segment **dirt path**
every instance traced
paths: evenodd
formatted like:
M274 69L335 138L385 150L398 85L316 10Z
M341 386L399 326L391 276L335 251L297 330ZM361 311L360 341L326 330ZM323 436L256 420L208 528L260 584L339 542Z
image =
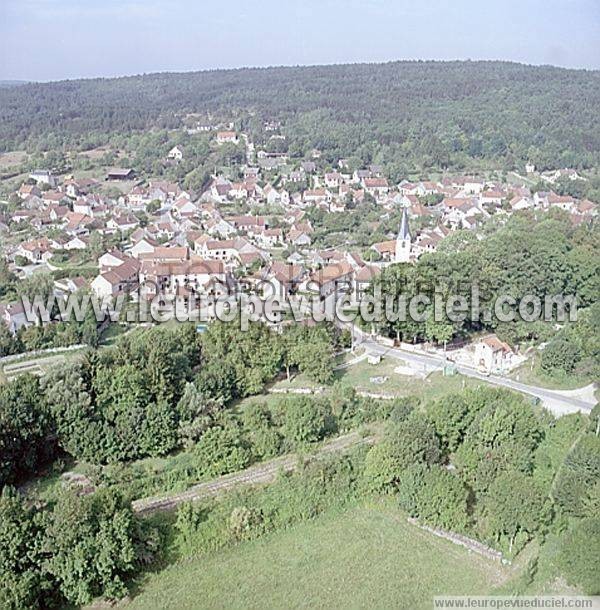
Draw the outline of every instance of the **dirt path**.
M269 483L274 481L280 471L287 472L294 470L300 462L300 455L290 454L269 461L254 465L242 471L225 475L212 480L194 485L184 492L163 496L152 497L135 500L132 504L133 510L138 514L151 514L156 512L173 510L182 503L192 501L197 501L213 497L237 487ZM323 457L332 453L341 452L365 444L373 444L377 438L376 434L364 437L358 431L334 438L326 443L315 454L315 458Z

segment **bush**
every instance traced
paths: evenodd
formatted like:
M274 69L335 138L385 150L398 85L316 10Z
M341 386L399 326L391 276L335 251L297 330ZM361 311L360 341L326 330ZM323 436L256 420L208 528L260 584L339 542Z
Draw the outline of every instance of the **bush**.
M290 397L285 400L283 406L284 410L284 423L283 430L285 438L293 445L303 444L316 442L323 439L326 433L328 420L331 415L327 404L312 397L306 397Z
M418 463L408 468L400 478L398 489L398 499L401 507L414 517L418 518L422 521L433 526L458 531L465 531L468 522L467 507L468 491L458 477L439 466L435 465L428 467Z
M217 426L209 429L203 435L193 451L198 464L198 476L216 476L244 469L250 464L252 455L247 443L243 437L239 428L231 423L224 426Z

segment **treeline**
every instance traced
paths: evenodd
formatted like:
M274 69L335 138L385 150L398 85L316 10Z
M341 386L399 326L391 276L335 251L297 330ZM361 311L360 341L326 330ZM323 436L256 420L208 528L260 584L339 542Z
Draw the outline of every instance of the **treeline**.
M394 179L409 168L464 167L478 162L507 167L520 166L529 159L539 167L591 167L599 161L600 128L595 111L600 103L600 73L530 66L501 62L403 62L377 64L226 70L176 74L157 74L111 79L97 79L26 85L0 90L0 140L7 149L41 144L46 150L96 145L107 134L118 132L126 135L156 127L169 129L180 127L187 112L233 117L259 142L267 137L262 128L262 120L282 120L292 155L304 156L317 146L331 162L340 157L354 157L364 162L383 162Z

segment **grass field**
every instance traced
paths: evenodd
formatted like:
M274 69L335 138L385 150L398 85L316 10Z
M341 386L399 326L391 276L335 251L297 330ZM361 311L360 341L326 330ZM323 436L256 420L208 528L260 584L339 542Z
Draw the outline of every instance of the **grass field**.
M449 392L458 391L483 384L483 382L459 375L449 376L443 376L441 372L436 371L428 375L426 379L396 373L395 369L402 363L396 359L384 358L379 364L373 365L364 360L347 368L336 370L334 374L335 380L361 391L377 394L399 396L415 395L425 399L433 399ZM300 374L294 377L291 382L284 380L279 381L272 386L279 389L310 388L321 387L320 384L313 382L304 375ZM386 379L381 383L372 382L376 378Z
M431 609L434 594L486 594L514 575L510 569L476 555L407 523L403 514L391 502L352 508L343 513L331 512L317 519L213 555L178 563L140 583L138 595L124 607L128 610L181 610L222 609L363 608Z

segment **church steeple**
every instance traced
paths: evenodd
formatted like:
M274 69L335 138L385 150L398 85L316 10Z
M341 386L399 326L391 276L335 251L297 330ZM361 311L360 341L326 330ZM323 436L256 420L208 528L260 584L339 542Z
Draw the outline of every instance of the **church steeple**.
M408 210L405 205L403 208L401 221L397 238L396 237L395 258L395 262L409 262L410 258L412 240L409 227Z
M408 214L408 210L407 206L404 206L403 209L400 226L398 237L398 239L411 241L411 236L409 228Z

